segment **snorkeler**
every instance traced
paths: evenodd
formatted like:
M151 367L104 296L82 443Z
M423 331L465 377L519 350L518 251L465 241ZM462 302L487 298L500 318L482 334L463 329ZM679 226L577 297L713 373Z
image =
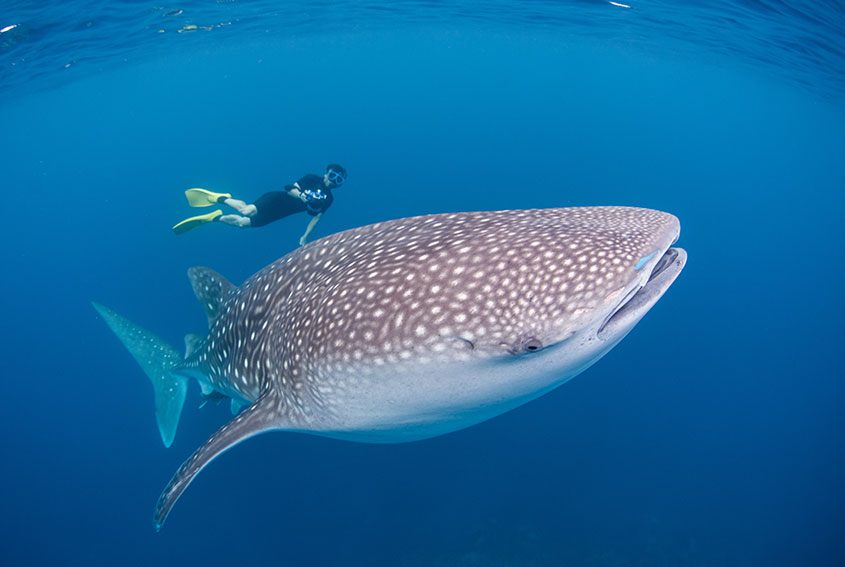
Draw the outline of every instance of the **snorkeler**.
M191 207L206 207L222 203L236 210L238 214L223 215L221 210L185 219L171 228L177 234L182 234L204 224L212 222L220 222L241 228L260 227L295 213L306 212L312 217L299 243L304 244L324 213L331 205L333 201L332 189L336 188L343 184L347 175L346 169L337 164L329 164L323 177L308 173L292 185L287 185L284 191L273 191L265 193L252 204L233 198L227 193L217 193L198 188L189 189L185 193Z

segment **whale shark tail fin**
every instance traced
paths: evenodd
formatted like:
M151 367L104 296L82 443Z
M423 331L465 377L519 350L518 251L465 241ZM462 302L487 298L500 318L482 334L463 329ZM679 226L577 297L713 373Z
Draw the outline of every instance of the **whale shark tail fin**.
M184 361L182 355L164 340L106 307L92 301L94 307L132 355L152 382L155 398L155 413L161 437L165 446L169 447L173 442L187 391L187 379L172 371Z

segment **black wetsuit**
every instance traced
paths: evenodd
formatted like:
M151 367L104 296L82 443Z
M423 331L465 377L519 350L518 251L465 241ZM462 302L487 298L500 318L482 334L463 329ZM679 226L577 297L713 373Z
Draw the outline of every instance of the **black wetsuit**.
M306 212L311 216L315 216L324 212L328 209L334 200L330 189L325 186L322 177L312 174L307 174L297 181L300 192L309 197L308 202L303 202L301 198L290 195L289 191L295 187L291 185L286 186L284 191L273 191L264 194L254 202L257 211L250 219L250 227L260 227L295 213Z

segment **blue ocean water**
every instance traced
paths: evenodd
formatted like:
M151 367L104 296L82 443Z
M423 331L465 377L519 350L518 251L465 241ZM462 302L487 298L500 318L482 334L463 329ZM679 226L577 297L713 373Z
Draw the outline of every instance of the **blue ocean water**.
M2 237L3 382L0 561L4 565L121 565L222 564L446 566L551 565L840 565L845 563L845 392L840 359L843 262L841 227L845 182L845 10L839 2L722 0L701 6L650 2L484 2L185 2L163 6L148 2L6 2L0 14L0 167L5 197ZM230 416L224 406L199 408L199 392L192 387L173 447L161 447L148 380L89 305L99 300L179 346L184 334L207 326L184 272L190 265L209 265L237 283L294 248L307 220L295 216L255 231L213 225L176 238L169 227L189 213L182 192L192 186L228 191L249 200L332 163L345 164L350 176L314 236L393 218L435 212L591 205L632 205L662 209L679 216L689 264L663 299L611 353L575 380L532 403L475 427L426 441L399 445L365 445L294 434L264 434L229 451L196 478L159 534L152 529L153 504L174 470Z

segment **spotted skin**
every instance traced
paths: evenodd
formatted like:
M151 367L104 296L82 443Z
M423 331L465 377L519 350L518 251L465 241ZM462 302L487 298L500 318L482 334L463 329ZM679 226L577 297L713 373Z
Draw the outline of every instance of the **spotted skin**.
M378 368L425 364L519 353L526 348L525 341L545 337L546 344L570 335L601 306L619 296L644 250L651 254L660 244L656 236L678 224L672 215L650 210L614 207L442 214L390 221L336 234L301 248L260 271L236 290L211 324L206 346L191 363L206 373L215 389L254 401L269 384L278 389L284 405L279 410L298 428L308 429L315 411L321 412L318 421L326 422L326 412L342 414L343 393L378 375Z
M209 333L177 371L198 378L219 392L254 404L219 432L185 463L162 495L155 516L159 527L179 494L202 467L228 447L256 433L279 429L308 432L361 441L398 442L438 435L487 419L541 395L583 370L614 346L659 298L683 266L683 253L635 313L627 314L631 321L597 337L620 305L646 287L651 271L680 234L676 217L659 211L624 207L573 208L443 214L388 221L335 234L299 248L258 272L237 289L211 270L192 268L191 281L210 319Z

